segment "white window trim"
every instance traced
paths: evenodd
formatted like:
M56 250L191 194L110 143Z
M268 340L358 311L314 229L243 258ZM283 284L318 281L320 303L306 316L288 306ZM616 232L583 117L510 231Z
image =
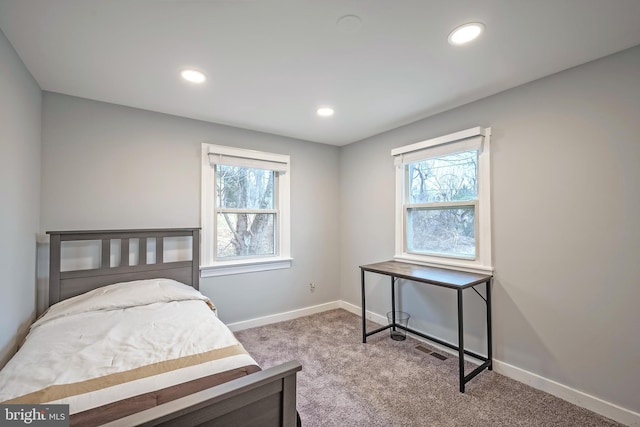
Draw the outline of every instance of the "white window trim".
M245 149L202 143L201 152L201 225L202 229L200 277L209 277L290 268L292 263L290 244L290 156ZM228 160L223 163L231 163L248 167L267 168L278 171L278 204L280 221L277 228L278 232L277 241L278 254L274 256L264 256L224 261L215 261L214 234L214 205L215 201L214 170L211 166L210 156L215 156Z
M395 233L395 251L394 260L417 263L429 266L453 269L479 273L493 273L491 231L491 215L490 148L490 142L491 128L477 127L397 148L391 151L396 167L396 210ZM427 158L442 155L449 152L462 151L470 145L477 145L478 136L480 140L480 146L478 160L478 185L477 252L475 259L452 258L429 255L423 255L413 254L406 251L406 234L404 209L405 191L405 179L404 166L420 157Z

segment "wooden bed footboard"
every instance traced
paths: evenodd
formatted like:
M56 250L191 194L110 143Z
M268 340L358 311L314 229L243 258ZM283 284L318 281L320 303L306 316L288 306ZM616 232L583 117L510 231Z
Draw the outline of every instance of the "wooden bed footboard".
M296 375L301 369L299 362L291 361L184 397L114 421L104 425L109 427L140 426L194 426L199 425L227 427L237 426L256 427L293 427L297 426L296 395Z

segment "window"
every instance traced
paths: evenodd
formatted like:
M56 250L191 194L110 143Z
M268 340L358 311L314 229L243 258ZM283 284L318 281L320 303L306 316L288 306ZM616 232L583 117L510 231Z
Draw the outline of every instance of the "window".
M201 275L205 277L291 267L289 243L289 156L202 143L202 250Z
M478 127L391 150L396 166L396 258L430 265L482 272L492 271L491 255L490 192L490 128L485 129Z

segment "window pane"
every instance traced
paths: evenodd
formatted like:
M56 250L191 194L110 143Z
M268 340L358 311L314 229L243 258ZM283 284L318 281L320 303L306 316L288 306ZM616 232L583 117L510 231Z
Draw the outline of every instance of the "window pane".
M478 153L475 149L443 156L409 164L408 169L408 174L409 203L424 203L471 200L477 199L477 163Z
M413 252L472 257L476 256L475 227L475 206L443 208L433 209L407 209L407 251Z
M274 194L274 184L275 172L268 170L248 168L234 166L216 165L216 205L220 208L273 209L275 197Z
M275 232L275 218L276 214L272 213L258 214L234 213L217 213L217 232L216 236L217 240L216 258L226 258L242 256L251 256L272 255L276 255Z

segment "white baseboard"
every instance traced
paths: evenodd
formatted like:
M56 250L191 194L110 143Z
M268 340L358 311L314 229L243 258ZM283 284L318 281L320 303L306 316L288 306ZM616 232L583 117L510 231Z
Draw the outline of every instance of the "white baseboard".
M523 383L614 420L628 426L635 427L640 427L640 414L557 382L493 358L493 365L494 371L507 377ZM342 300L331 302L301 309L229 324L228 327L233 331L237 331L293 319L340 308L360 316L362 312L360 307ZM383 325L387 323L387 317L367 310L366 318L376 323ZM447 347L425 340L421 337L413 336L417 340L427 343L441 351L457 356L457 352ZM464 359L477 364L480 363L472 358Z
M493 365L496 372L567 401L576 405L587 409L626 425L635 427L640 426L640 413L635 412L619 406L552 380L501 361L494 359Z
M296 310L276 314L228 324L227 325L231 331L237 331L284 321L306 316L334 309L340 308L340 300Z

